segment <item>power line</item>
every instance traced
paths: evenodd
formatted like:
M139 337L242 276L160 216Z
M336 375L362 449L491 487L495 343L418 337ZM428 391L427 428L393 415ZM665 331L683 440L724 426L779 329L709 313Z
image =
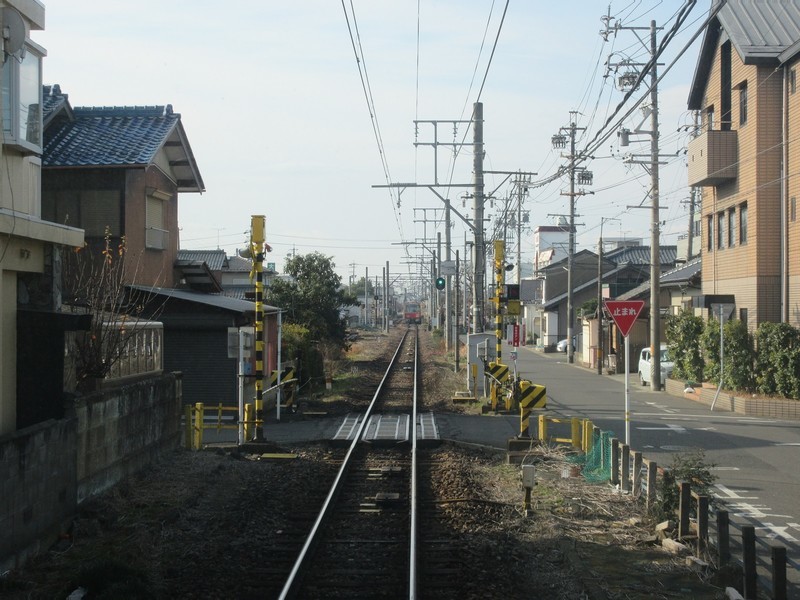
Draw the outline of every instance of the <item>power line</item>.
M376 108L369 81L363 49L361 44L356 15L352 0L350 2L350 9L352 13L352 27L344 0L342 0L342 6L347 24L348 30L356 61L369 113L373 131L386 181L390 185L392 180L378 121ZM393 210L398 228L402 238L402 224L393 199ZM396 202L399 208L399 194ZM355 29L355 38L352 30Z

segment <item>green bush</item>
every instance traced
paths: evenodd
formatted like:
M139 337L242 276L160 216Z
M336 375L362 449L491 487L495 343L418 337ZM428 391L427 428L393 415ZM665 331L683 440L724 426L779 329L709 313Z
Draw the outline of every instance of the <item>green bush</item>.
M800 332L789 324L764 322L760 325L756 333L755 381L757 391L768 396L777 394L789 398L800 398Z
M702 318L694 315L688 310L683 310L677 315L669 316L666 323L666 335L670 356L673 357L674 365L673 378L697 382L702 381L704 361L701 352L701 340L704 328L704 322Z
M753 337L749 332L745 323L739 320L731 320L725 324L723 341L724 363L722 387L730 390L751 391L755 390L754 367L754 360ZM706 359L704 374L705 380L720 384L720 332L719 321L715 319L708 320L702 337L703 352Z
M731 320L724 325L724 354L723 387L727 389L751 392L755 390L754 365L755 355L753 341L753 337L749 332L745 323L739 320Z
M715 319L709 319L705 324L701 339L702 352L705 359L703 370L703 380L716 383L719 383L720 366L720 332L719 321Z
M724 332L724 364L722 385L725 389L737 392L758 392L765 395L777 395L792 399L800 399L800 330L790 325L766 322L760 324L754 336L749 332L745 323L736 319L726 322ZM692 382L707 381L720 384L720 336L719 321L713 318L707 321L693 315L688 310L667 318L665 333L670 353L675 363L674 377Z
M681 453L673 454L672 464L666 469L658 487L658 500L651 510L651 514L656 520L660 521L674 518L679 508L680 495L678 486L682 482L688 482L692 490L698 494L708 496L710 503L713 503L712 487L717 478L710 470L716 465L707 463L702 449L697 448Z

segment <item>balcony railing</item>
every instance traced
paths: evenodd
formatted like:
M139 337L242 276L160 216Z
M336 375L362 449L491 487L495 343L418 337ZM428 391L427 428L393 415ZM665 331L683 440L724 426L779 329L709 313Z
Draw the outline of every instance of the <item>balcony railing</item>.
M711 130L705 132L688 143L688 182L690 186L714 186L734 180L738 175L738 145L737 130Z

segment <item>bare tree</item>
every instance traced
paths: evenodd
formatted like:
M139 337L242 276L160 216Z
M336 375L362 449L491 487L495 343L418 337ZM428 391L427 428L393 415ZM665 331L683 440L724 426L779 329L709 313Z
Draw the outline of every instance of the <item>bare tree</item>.
M133 335L140 323L139 317L150 294L132 289L126 282L134 281L138 263L132 262L127 250L125 236L116 240L111 236L110 228L106 228L102 244L94 250L88 245L78 249L64 261L64 303L73 311L92 314L90 330L79 332L71 338L69 350L73 358L75 370L75 379L78 389L87 389L91 383L107 376L124 352L127 340Z

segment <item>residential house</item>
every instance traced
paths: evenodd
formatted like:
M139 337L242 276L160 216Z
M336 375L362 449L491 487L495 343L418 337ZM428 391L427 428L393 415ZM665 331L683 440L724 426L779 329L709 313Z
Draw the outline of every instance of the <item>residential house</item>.
M170 105L141 107L73 107L59 86L44 86L44 145L42 185L42 213L51 220L84 228L88 246L96 248L103 245L110 234L112 247L125 240L126 284L139 293L145 318L162 321L164 370L182 372L184 403L235 403L238 386L236 357L229 354L229 328L252 327L255 319L255 302L223 296L222 273L227 260L222 250L179 256L178 194L204 192L204 185L179 114ZM265 306L265 342L264 371L269 372L277 366L277 309Z
M0 26L3 32L0 66L0 103L3 131L0 152L3 167L0 171L0 436L25 427L29 421L34 399L50 405L46 412L60 409L62 374L58 370L64 359L63 346L58 344L68 330L86 328L85 320L60 313L59 265L65 248L83 245L83 231L74 223L54 223L42 210L41 194L42 150L42 59L46 51L28 37L31 31L44 29L45 6L35 0L0 0Z
M650 247L628 242L623 246L604 253L601 266L598 255L588 250L579 251L573 256L572 265L573 270L572 279L573 331L579 331L580 308L585 302L598 298L598 293L604 298L616 298L650 278ZM567 262L566 258L542 268L540 275L544 277L541 328L533 330L543 347L549 347L566 337L568 292ZM660 246L661 271L666 271L675 267L677 250L675 246ZM597 344L595 338L576 342L576 351L584 350L584 362L591 362L587 351ZM600 285L598 280L601 272Z
M196 286L214 287L213 292L240 299L251 298L254 292L253 261L238 255L228 256L224 250L193 250L179 249L176 266L180 273L179 287L187 287L193 289L200 289ZM263 286L267 289L274 278L286 278L290 276L276 274L274 262L265 262L263 266L262 278Z
M664 329L664 320L667 315L676 315L683 310L696 310L702 308L709 302L718 300L718 297L706 298L701 293L701 260L700 257L661 272L659 290L659 305L662 309L662 333ZM635 369L640 349L650 346L650 311L651 287L649 278L640 285L611 298L617 300L641 300L645 303L643 309L628 333L631 368ZM603 347L608 349L613 348L618 349L623 347L624 338L616 329L611 322L604 329ZM596 323L592 329L592 321L583 323L585 328L596 332ZM622 366L621 361L618 357L616 365L618 371ZM663 343L667 341L662 334L661 338Z
M796 2L729 0L722 5L714 0L711 11L719 10L706 28L688 100L688 107L701 113L701 133L688 144L688 184L702 188L702 289L704 296L727 295L735 300L735 315L753 330L762 322L786 322L800 327L800 223L797 218L797 198L800 194L800 140L800 91L796 77L800 63L800 5Z
M141 283L171 288L175 286L179 278L175 268L179 243L178 216L178 193L202 193L205 188L179 114L170 105L135 107L73 107L58 85L45 86L44 145L42 184L42 211L44 217L54 222L82 227L85 231L87 245L101 248L107 231L115 248L124 237L126 243L127 283Z

